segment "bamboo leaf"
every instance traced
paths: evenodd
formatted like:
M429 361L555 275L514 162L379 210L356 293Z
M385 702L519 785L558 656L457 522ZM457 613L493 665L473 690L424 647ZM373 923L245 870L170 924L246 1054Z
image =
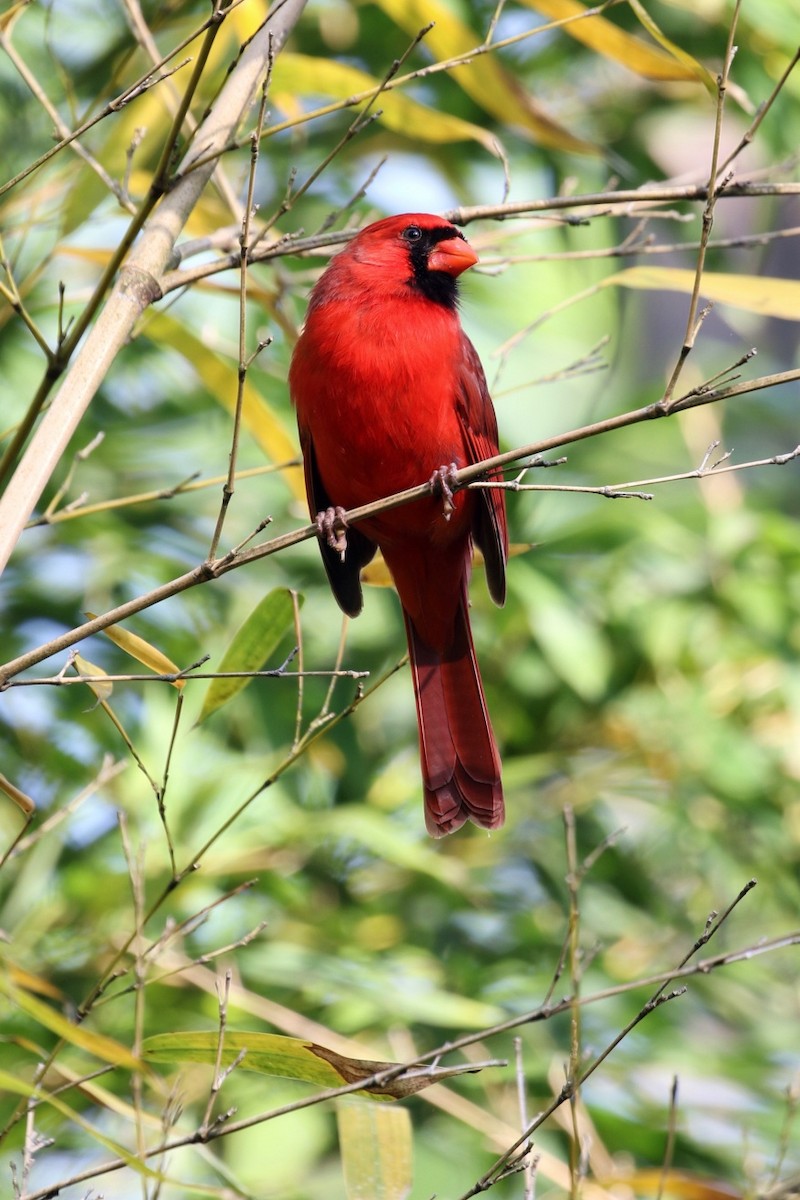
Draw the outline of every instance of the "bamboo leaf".
M49 1005L14 985L7 977L0 975L0 993L17 1006L36 1022L70 1044L78 1047L104 1061L136 1071L141 1070L142 1064L124 1045L108 1037L71 1022Z
M141 637L119 626L109 626L102 631L111 641L137 661L160 676L178 673L181 669L158 649ZM180 690L185 686L185 679L174 680L172 685ZM87 611L86 616L93 620L96 614Z
M679 47L663 34L659 26L647 12L639 0L628 0L628 4L640 22L654 40L678 61L684 64L706 88L711 95L716 97L717 91L716 80L712 74L688 53Z
M101 668L92 663L79 654L75 654L73 661L76 670L80 676L104 676L108 674ZM101 682L87 682L87 686L93 691L99 702L107 701L113 693L113 684Z
M226 1030L221 1060L223 1066L229 1066L244 1052L240 1067L260 1073L303 1081L325 1089L335 1089L365 1080L399 1065L389 1062L349 1057L315 1043L282 1035ZM190 1031L159 1034L145 1039L142 1048L143 1060L148 1063L196 1062L214 1064L218 1054L219 1036L217 1032ZM438 1069L433 1074L425 1068L415 1069L378 1087L365 1089L364 1093L386 1101L412 1095L445 1078L477 1071L469 1065Z
M527 132L532 139L540 144L571 152L595 155L599 152L598 147L574 134L554 120L499 62L493 54L482 54L467 65L460 66L450 76L482 109L507 125L513 125ZM482 38L457 18L441 0L376 0L391 19L412 36L431 21L436 22L425 38L425 45L442 61L464 54L480 46Z
M263 597L234 635L217 669L221 672L258 671L293 625L294 614L292 593L286 588L276 588ZM248 677L212 679L206 694L198 720L198 724L244 689L252 681ZM298 602L301 606L304 598L298 595Z
M50 1105L68 1120L80 1128L112 1154L123 1161L139 1174L151 1179L168 1182L167 1178L146 1165L139 1156L131 1153L123 1146L99 1131L96 1127L86 1120L73 1108L58 1096L52 1095L43 1089L25 1082L9 1072L0 1070L0 1087L10 1093L23 1096Z
M278 104L290 111L288 99L284 101L281 91L294 97L298 95L325 95L341 100L373 91L379 87L380 80L354 67L335 60L285 52L276 61L273 73L272 90ZM414 140L442 144L468 140L477 141L496 157L498 153L495 137L479 126L455 116L426 106L395 90L382 92L375 106L382 111L381 122L390 129Z
M347 1200L404 1200L410 1193L412 1185L412 1142L410 1117L407 1109L400 1106L387 1106L349 1096L336 1101L337 1124Z
M630 34L602 15L596 15L584 19L571 21L562 27L563 32L609 59L617 62L644 78L656 81L680 81L689 80L707 82L708 71L684 51L677 52L670 42L661 50ZM525 5L555 20L560 20L578 16L588 10L588 6L579 0L521 0Z
M764 316L778 317L787 320L800 320L800 284L798 280L743 274L704 272L701 283L701 295L705 298ZM677 291L691 294L694 286L695 270L649 266L636 266L614 274L604 281L604 286L617 285L636 289Z
M167 313L159 312L149 317L143 333L153 340L169 346L184 356L197 373L208 392L231 414L235 410L237 383L235 368L229 361L209 348L202 340L178 320ZM299 457L295 436L288 434L281 420L248 379L244 381L243 394L242 421L269 460L274 463L286 462ZM305 494L300 467L286 472L285 476L293 494L302 499Z

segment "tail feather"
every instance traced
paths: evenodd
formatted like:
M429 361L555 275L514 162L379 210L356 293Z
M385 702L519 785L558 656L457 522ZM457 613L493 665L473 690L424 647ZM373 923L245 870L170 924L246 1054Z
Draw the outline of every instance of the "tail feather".
M446 653L440 654L421 639L410 618L405 616L418 716L426 827L433 836L439 837L459 829L468 819L489 830L501 826L505 818L499 756L489 718L473 644L464 593L456 614L453 643Z

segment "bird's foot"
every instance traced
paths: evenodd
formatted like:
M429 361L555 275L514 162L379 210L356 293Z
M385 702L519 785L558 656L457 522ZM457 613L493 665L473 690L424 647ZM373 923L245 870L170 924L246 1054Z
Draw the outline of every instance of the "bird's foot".
M429 482L431 492L434 497L441 496L443 501L443 512L445 519L449 520L455 510L454 497L454 490L457 486L456 474L458 469L456 463L452 462L448 465L443 465L433 472Z
M347 531L346 510L340 506L331 507L317 513L314 520L320 539L325 541L328 546L339 554L343 562L347 546L346 529Z

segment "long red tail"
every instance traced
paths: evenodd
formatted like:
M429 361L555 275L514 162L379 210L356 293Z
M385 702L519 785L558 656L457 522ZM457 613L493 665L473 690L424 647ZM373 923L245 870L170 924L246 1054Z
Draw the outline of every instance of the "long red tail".
M490 830L502 826L505 814L502 789L500 760L489 718L471 635L465 593L456 614L453 645L445 654L438 654L423 641L406 614L406 626L418 716L421 762L424 790L426 828L432 836L439 837L457 830L468 820Z

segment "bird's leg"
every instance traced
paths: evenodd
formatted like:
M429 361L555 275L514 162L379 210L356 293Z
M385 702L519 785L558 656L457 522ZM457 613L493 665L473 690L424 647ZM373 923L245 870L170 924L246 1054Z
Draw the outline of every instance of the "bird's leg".
M455 477L458 469L456 462L452 462L448 465L443 465L433 472L429 482L431 492L434 497L441 496L443 500L443 511L445 519L449 520L455 509L454 500L454 490L457 486L458 482Z
M316 525L319 537L325 541L328 546L339 554L343 562L347 545L346 531L347 527L346 510L340 506L331 507L317 513L314 521Z

